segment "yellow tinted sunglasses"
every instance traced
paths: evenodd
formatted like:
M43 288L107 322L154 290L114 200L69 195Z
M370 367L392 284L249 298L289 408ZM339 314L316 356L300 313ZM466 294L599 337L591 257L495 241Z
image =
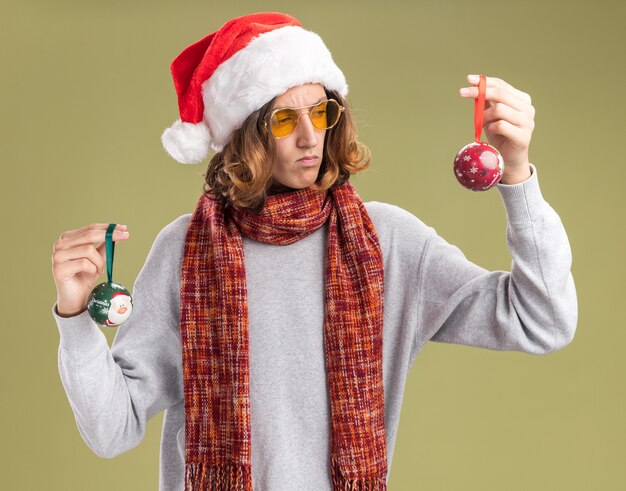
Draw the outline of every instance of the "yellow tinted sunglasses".
M272 135L276 138L283 138L291 134L296 128L302 113L297 113L297 109L308 109L309 116L314 127L320 130L330 129L338 122L341 115L345 108L333 99L328 99L312 105L295 108L283 108L274 110L269 119L270 126ZM268 128L268 121L264 121L264 126Z

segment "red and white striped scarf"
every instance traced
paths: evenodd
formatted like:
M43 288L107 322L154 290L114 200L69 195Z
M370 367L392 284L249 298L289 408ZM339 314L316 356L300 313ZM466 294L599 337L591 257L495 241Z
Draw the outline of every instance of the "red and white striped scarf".
M349 180L325 193L308 188L267 196L264 208L256 213L229 207L226 213L221 203L203 194L197 203L186 234L180 290L180 322L183 357L186 450L185 455L185 490L252 490L249 367L249 340L248 309L242 233L255 241L281 245L291 244L311 234L329 220L327 248L324 329L324 343L331 411L330 466L334 490L386 490L387 462L382 364L383 343L383 263L379 239L362 201Z

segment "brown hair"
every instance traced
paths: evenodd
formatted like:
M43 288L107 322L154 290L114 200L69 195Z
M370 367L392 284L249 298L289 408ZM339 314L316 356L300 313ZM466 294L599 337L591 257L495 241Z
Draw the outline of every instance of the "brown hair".
M248 116L240 128L235 131L225 147L211 158L206 173L202 174L205 179L203 190L211 199L221 200L224 205L257 212L263 208L268 191L273 184L271 164L274 160L275 144L274 139L264 126L263 121L269 118L276 97ZM342 184L352 175L368 168L371 160L371 153L368 147L356 140L356 126L348 103L339 93L325 88L326 96L334 99L345 108L337 124L326 131L322 161L319 173L313 188L323 191Z

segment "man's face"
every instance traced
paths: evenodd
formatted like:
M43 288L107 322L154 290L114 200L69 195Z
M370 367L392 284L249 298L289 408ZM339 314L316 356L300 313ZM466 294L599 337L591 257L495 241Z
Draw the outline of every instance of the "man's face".
M323 155L325 134L327 130L319 130L314 127L307 112L308 108L296 109L300 114L300 118L296 128L291 134L283 138L275 138L276 148L276 154L274 163L273 178L275 182L292 188L301 189L311 186L317 179ZM311 105L327 98L323 85L311 83L293 87L277 97L272 110L285 107L298 108ZM298 160L309 155L317 156L313 161L304 162Z

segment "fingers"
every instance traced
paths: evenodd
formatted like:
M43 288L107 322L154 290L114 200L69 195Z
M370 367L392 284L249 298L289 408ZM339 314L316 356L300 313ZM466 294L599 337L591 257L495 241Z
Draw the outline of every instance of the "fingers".
M109 224L93 224L86 227L62 233L59 239L53 244L53 251L67 249L84 244L98 244L106 240L106 231ZM129 234L124 225L117 225L112 234L112 239L114 242L128 238Z
M516 126L503 119L499 120L493 121L485 125L485 130L495 134L504 136L512 142L516 142L516 146L527 149L528 145L524 143L527 139L527 133L524 128Z
M510 91L500 86L487 86L485 92L485 101L492 102L497 102L506 104L519 111L523 111L528 110L528 104ZM479 94L479 90L478 87L469 87L466 92L462 93L463 96L468 97L477 98Z
M483 128L493 121L504 120L519 128L525 128L529 126L534 126L534 121L527 113L516 110L505 104L497 104L492 106L484 111Z
M57 267L62 267L64 272L73 274L82 271L87 271L94 273L102 274L105 266L104 260L97 250L91 245L84 245L66 249L62 249L58 250L53 253L53 264Z
M96 266L92 262L85 258L81 258L74 261L70 261L68 266L66 272L75 274L84 271L88 270L90 272L94 274L101 273Z
M52 257L53 269L62 268L63 273L71 275L81 271L103 274L105 265L105 254L102 247L96 249L96 244L100 243L105 244L108 224L92 224L92 225L63 233L60 239L54 243ZM129 233L124 225L117 225L112 235L112 240L115 242L129 238Z
M531 98L528 94L517 89L501 79L493 77L485 77L486 81L485 100L490 101L504 103L519 111L530 111L531 103ZM479 90L478 87L479 81L470 81L473 85L470 87L463 88L460 92L462 96L468 97L477 98Z
M486 87L495 87L499 86L504 88L508 90L524 102L528 104L532 104L531 96L529 94L522 91L516 88L502 79L494 77L485 77ZM468 75L468 80L469 82L478 86L479 80L474 81L470 80Z
M62 239L82 234L90 230L102 230L107 231L109 224L107 223L94 223L81 228L68 231L62 233L59 239ZM117 224L115 230L125 230L127 227L124 225Z

